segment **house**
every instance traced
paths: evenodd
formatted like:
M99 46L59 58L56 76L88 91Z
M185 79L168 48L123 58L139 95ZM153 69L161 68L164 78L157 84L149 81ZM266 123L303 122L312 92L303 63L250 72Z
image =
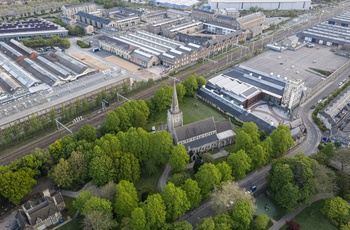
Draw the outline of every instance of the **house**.
M61 212L65 208L65 204L62 196L60 192L51 192L47 189L42 192L43 193L43 197L35 201L29 201L22 205L22 208L17 211L16 218L16 224L15 228L20 230L24 229L43 230L52 225L57 224L62 217Z
M191 158L193 155L193 153L203 153L211 150L217 148L223 147L227 145L233 144L236 134L232 130L232 125L230 119L222 121L215 122L213 117L209 118L185 125L183 125L183 116L182 112L179 107L177 96L176 86L174 81L174 86L172 102L171 108L168 110L167 117L167 129L172 135L173 140L175 145L183 144L188 152L191 152Z
M78 4L66 5L61 8L63 16L67 17L71 17L75 15L76 14L81 11L84 12L93 12L97 10L97 7L95 3L89 2L83 2L85 3Z
M86 24L81 22L76 22L75 21L74 26L79 26L83 28L86 35L87 34L92 34L94 31L94 27L91 25Z
M97 28L113 27L117 27L117 23L113 21L107 19L92 15L88 13L83 12L79 12L75 15L77 16L77 20L83 23L85 23L93 26Z

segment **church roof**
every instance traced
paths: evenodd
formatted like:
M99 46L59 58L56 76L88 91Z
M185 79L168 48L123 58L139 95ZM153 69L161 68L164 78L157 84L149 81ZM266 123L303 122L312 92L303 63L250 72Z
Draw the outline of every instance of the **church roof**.
M220 121L215 123L217 132L218 133L224 132L228 130L232 130L232 125L229 119L227 120Z
M175 114L180 112L180 111L177 95L176 86L175 79L174 82L174 87L173 92L172 103L171 110L170 108L171 113Z
M206 119L189 124L176 128L175 129L175 133L178 142L192 138L212 131L216 131L216 129L215 122L213 117L211 117Z
M216 134L214 134L212 135L195 140L194 141L185 143L184 145L187 151L194 148L197 148L209 143L215 142L219 139L218 138Z

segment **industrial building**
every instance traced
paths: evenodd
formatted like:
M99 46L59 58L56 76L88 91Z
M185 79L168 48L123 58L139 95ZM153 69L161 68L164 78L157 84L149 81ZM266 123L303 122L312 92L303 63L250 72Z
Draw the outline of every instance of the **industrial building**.
M143 13L142 11L130 9L122 7L113 7L115 8L107 9L102 9L102 13L103 17L109 18L113 16L114 14L119 13L117 14L122 14L132 16L132 15L139 16L139 17L144 14Z
M302 95L302 91L304 84L301 80L293 79L289 80L278 75L274 77L273 73L268 74L242 65L229 72L209 80L207 87L216 91L238 106L242 106L244 108L248 108L256 102L260 100L264 100L268 102L272 105L277 105L289 109L293 109L299 105Z
M204 29L208 32L214 34L224 35L235 32L237 30L236 27L226 24L216 22L212 21L214 22L204 22L203 25L203 29Z
M82 12L78 12L76 15L78 21L82 22L86 24L92 25L92 26L97 28L112 27L117 27L117 23L114 21L109 20L107 19L92 15L88 13Z
M201 46L192 43L187 44L180 42L144 31L138 31L136 32L130 33L110 38L105 36L102 36L99 41L100 47L105 50L147 68L148 67L160 64L168 67L179 68L187 66L201 58L203 54ZM138 62L134 59L142 59L143 60Z
M173 9L168 9L167 12L167 17L170 18L186 17L190 17L191 16L191 12L189 11L185 11Z
M180 24L179 25L166 28L163 29L162 34L167 37L172 39L176 37L177 33L190 34L198 32L203 30L203 24L202 22L190 21L188 22L187 22Z
M61 8L63 16L70 18L77 14L79 12L87 12L85 13L93 12L97 10L97 7L95 3L89 2L84 2L86 3L75 4L63 6Z
M170 28L170 27L178 25L190 21L186 18L182 17L177 17L179 18L166 18L152 22L148 23L146 27L146 30L152 33L161 35L162 34L163 34L164 29Z
M39 36L44 38L48 38L52 36L67 37L68 35L68 30L60 26L48 21L41 19L32 19L25 21L21 21L13 23L3 23L0 27L0 41L8 41L12 39L18 40L29 39Z
M311 0L283 0L279 1L271 0L258 1L236 0L208 0L208 4L209 4L212 10L231 8L234 8L238 10L250 10L251 7L256 7L260 8L264 10L310 10Z
M332 18L328 19L328 24L336 25L338 26L349 27L350 21L350 11L345 11Z
M187 9L191 8L201 2L197 0L151 0L152 3L162 6L172 8Z
M334 45L338 46L339 45L343 45L349 43L350 43L350 28L342 26L324 23L320 23L298 33L297 34L301 41L312 42L312 43L328 45L329 46Z
M142 14L140 17L141 21L146 22L153 22L163 19L167 17L167 11L165 10L159 10L161 11L156 11Z
M238 22L236 21L236 17L235 17L231 15L223 14L223 12L218 10L219 11L207 10L196 8L195 7L192 11L191 16L193 19L205 22L210 22L214 21L215 22L222 23L237 27L238 29Z

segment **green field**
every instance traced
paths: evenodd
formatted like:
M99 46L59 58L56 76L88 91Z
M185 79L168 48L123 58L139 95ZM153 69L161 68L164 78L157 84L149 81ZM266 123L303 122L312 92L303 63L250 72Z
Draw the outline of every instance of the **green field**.
M63 197L67 211L68 211L71 218L73 218L77 210L73 205L73 201L76 199L70 197L64 196Z
M338 228L333 225L325 215L320 212L320 211L323 207L325 202L325 200L321 200L314 203L309 207L303 210L300 214L296 216L293 220L297 221L300 224L301 230L318 230L322 229L333 230L337 230ZM282 229L286 229L285 225Z
M182 103L180 101L180 109L183 113L184 124L188 124L191 123L211 117L214 117L215 122L216 121L221 121L227 119L228 116L222 113L204 102L198 99L191 97L186 97ZM152 126L158 127L166 124L166 118L167 114L166 112L158 116L154 121L150 121L150 122L147 128L148 128L150 131ZM233 128L234 132L238 131L240 127L236 126L233 123Z

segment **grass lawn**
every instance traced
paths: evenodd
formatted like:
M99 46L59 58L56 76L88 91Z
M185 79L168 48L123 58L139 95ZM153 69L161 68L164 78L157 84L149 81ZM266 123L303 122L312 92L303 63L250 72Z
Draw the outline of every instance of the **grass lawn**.
M229 145L223 148L228 152L230 153L234 152L235 148L235 144L230 144L232 145Z
M141 175L141 177L136 183L135 181L135 186L138 191L139 198L140 196L141 198L141 194L145 192L149 192L147 193L152 194L159 192L157 190L157 184L158 180L162 173L164 169L164 167L159 167L157 172L153 175L149 176L145 175Z
M187 124L192 123L196 121L202 120L213 116L215 121L221 121L227 119L228 116L224 114L212 107L208 105L204 102L198 99L191 97L186 97L182 103L180 103L180 109L183 113L184 124ZM148 127L147 125L147 130L151 130L152 126L158 127L162 125L166 124L167 120L166 118L167 114L166 112L162 114L161 114L154 120L149 122ZM233 129L235 133L241 128L233 124Z
M325 200L321 200L314 203L309 207L303 210L300 214L296 216L293 220L297 221L300 224L301 230L317 230L322 229L333 230L337 230L338 228L333 225L325 215L320 212L320 211L323 207L325 202ZM285 225L282 229L286 229Z
M81 225L81 221L80 219L76 219L74 220L73 220L62 226L63 227L58 228L58 230L79 230L83 229Z
M63 197L65 204L67 211L68 209L69 214L71 217L72 219L75 214L77 210L73 205L73 201L76 199L70 197L64 196Z
M213 164L215 164L215 165L222 162L226 161L227 157L228 156L224 156L219 158L214 159Z

